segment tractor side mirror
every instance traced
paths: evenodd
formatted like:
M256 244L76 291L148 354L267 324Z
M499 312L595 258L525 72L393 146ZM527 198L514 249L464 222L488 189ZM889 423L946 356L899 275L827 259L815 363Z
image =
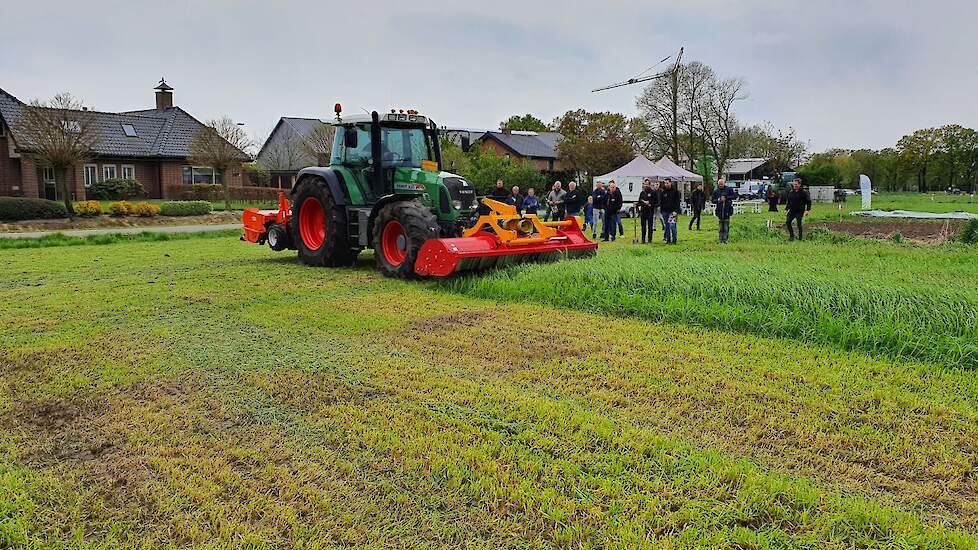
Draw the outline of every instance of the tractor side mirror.
M349 149L357 148L358 142L358 137L357 132L355 128L350 127L345 129L344 134L344 146Z
M460 141L461 139L461 148L463 152L469 152L471 145L469 136L461 136Z

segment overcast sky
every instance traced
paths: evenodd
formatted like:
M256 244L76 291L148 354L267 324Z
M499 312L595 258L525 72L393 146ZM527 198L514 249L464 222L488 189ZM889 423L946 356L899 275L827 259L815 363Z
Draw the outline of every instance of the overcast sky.
M568 109L611 110L634 116L639 85L593 94L591 88L629 78L685 45L687 60L702 60L722 75L744 77L750 97L737 110L743 121L791 126L818 151L830 147L886 147L912 129L955 122L978 128L977 1L847 0L686 0L633 2L604 0L582 3L546 0L438 1L230 0L2 1L3 45L0 49L0 87L26 101L68 91L96 109L111 111L152 107L152 89L162 75L175 90L174 102L202 120L228 114L256 135L269 130L280 116L332 117L332 105L339 100L347 112L395 107L418 108L445 126L494 127L511 114L530 112L548 122Z

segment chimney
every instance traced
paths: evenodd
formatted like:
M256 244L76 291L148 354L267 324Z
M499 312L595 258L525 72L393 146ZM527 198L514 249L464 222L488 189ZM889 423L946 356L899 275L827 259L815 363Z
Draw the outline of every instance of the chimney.
M166 84L165 80L161 78L161 80L158 86L154 88L156 90L156 108L159 112L173 107L173 103L172 92L173 88Z

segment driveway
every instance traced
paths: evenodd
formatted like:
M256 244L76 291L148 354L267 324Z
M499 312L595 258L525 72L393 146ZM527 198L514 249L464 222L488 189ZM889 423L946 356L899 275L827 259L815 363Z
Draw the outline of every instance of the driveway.
M125 227L94 229L41 231L23 232L12 232L0 233L0 238L38 238L50 235L59 234L68 236L81 237L110 234L136 234L145 232L156 233L188 233L229 230L242 228L241 223L236 224L204 225L161 226Z

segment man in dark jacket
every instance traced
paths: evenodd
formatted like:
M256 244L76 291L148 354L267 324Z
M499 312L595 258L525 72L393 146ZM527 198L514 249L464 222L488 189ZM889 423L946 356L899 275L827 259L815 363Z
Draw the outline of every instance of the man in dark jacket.
M604 219L607 197L607 191L602 182L598 181L595 185L594 189L591 194L592 200L593 214L592 239L597 238L597 229Z
M641 221L642 243L651 243L655 228L655 210L658 204L658 195L652 188L650 179L646 178L643 182L643 189L639 196L638 202L640 219Z
M576 217L580 216L582 205L583 207L584 197L580 190L579 190L575 181L571 181L568 185L568 189L564 197L564 208L567 216L572 216Z
M602 237L602 241L608 242L609 238L612 242L616 240L619 217L619 213L623 204L623 195L613 180L609 182L605 205L605 213Z
M811 211L812 202L808 191L802 188L800 179L796 178L792 183L792 188L787 194L785 203L787 214L786 223L789 234L789 240L795 240L795 238L792 226L792 222L796 221L798 230L798 239L803 240L803 218L807 213Z
M660 213L665 229L665 242L671 244L676 244L677 240L677 219L680 209L680 205L681 199L679 191L675 187L670 177L666 178L660 191L659 198Z
M689 223L689 230L692 230L694 222L695 220L696 229L700 230L701 215L706 203L707 198L702 184L698 184L691 195L690 204L693 215Z
M510 193L504 186L504 181L501 179L497 179L494 189L490 192L489 198L505 203Z
M517 186L513 186L511 189L511 194L507 198L506 202L516 207L517 213L522 215L523 210L523 206L524 196L520 192L520 188Z
M713 192L711 202L716 206L715 213L719 221L719 242L723 244L727 243L729 235L730 221L734 211L733 201L737 198L737 192L732 188L726 186L725 179L719 178L717 187Z

